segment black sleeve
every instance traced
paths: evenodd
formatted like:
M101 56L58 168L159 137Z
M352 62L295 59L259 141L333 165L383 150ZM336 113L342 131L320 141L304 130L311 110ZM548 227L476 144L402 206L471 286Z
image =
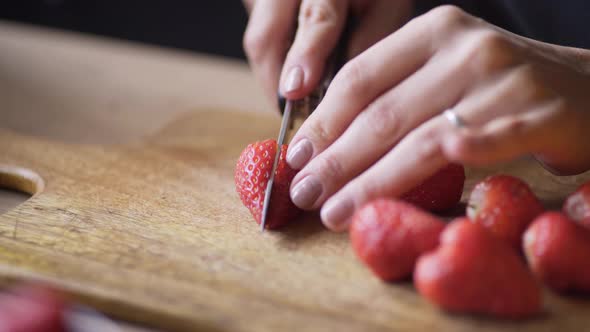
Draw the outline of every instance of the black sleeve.
M566 0L562 1L548 0L497 0L491 1L469 0L442 1L438 0L416 0L416 16L424 13L434 7L444 4L453 4L478 17L509 31L529 38L560 45L590 49L590 1L584 0Z

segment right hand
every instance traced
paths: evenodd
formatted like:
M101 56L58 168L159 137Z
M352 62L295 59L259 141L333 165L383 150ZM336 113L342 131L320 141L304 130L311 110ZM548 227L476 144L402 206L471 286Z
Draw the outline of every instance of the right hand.
M250 13L250 19L244 37L244 47L253 71L272 101L276 101L277 91L288 99L299 99L308 95L318 84L323 74L325 63L338 41L345 25L349 13L354 16L356 24L352 29L348 42L346 59L350 59L399 28L409 20L412 10L412 0L244 0L244 4Z

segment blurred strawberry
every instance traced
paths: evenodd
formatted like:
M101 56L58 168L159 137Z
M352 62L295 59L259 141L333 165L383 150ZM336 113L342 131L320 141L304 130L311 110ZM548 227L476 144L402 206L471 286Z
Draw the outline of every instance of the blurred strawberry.
M463 313L476 313L508 318L522 318L530 316L538 312L541 306L541 292L533 276L515 251L507 244L492 235L480 225L463 218L450 223L442 233L439 248L419 258L414 273L414 283L420 294L432 303L448 311Z
M458 164L449 164L419 185L402 196L401 199L418 206L426 210L437 212L449 210L457 205L460 201L462 195L465 179L465 171L463 166Z
M590 229L590 182L587 182L581 186L573 193L569 195L565 201L563 208L564 212L573 220L581 224Z
M406 202L384 199L378 199L366 204L353 215L350 231L350 236L352 247L359 259L369 267L375 275L385 280L397 280L409 277L412 273L415 262L419 255L436 247L440 232L444 229L445 225L440 219Z
M64 302L58 294L47 288L39 286L28 286L21 286L11 291L0 294L0 331L5 332L59 332L64 330L63 313L65 306Z
M526 183L519 179L508 175L496 175L486 178L475 186L469 198L467 210L467 215L472 221L481 225L488 229L492 233L499 238L504 240L517 250L521 250L521 241L522 235L526 228L544 209L541 203Z
M590 230L568 219L562 212L547 212L535 219L524 234L524 251L532 271L548 286L557 291L575 291L590 292Z

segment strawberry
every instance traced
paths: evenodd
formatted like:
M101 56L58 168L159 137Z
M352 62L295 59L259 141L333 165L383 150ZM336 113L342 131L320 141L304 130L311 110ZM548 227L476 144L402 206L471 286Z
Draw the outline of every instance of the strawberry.
M462 195L465 179L465 171L463 166L458 164L449 164L419 185L402 196L403 200L416 205L426 210L435 212L449 210L458 204Z
M519 251L521 247L521 241L522 235L526 228L533 220L537 216L543 212L543 206L526 183L519 179L508 175L496 175L487 178L475 186L469 198L467 210L467 216L474 222L482 225L498 237L506 241Z
M461 218L448 225L441 235L439 247L434 251L419 257L414 274L414 282L420 294L432 303L451 312L484 314L507 318L523 318L539 312L541 304L541 295L539 286L525 264L518 255L509 245L495 237L478 224L472 223L465 218Z
M440 219L406 202L384 199L377 199L366 204L353 215L350 231L350 236L352 247L359 259L363 262L380 278L386 280L397 280L405 278L411 275L415 262L419 255L436 247L438 243L438 238L445 225Z
M21 286L13 291L0 294L0 331L23 332L54 332L63 331L64 325L62 314L65 308L65 304L62 298L51 290L43 287L27 285Z
M563 209L566 214L573 220L589 228L590 228L590 181L584 184L579 188L575 192L568 196L564 203Z
M234 175L236 189L242 202L249 210L257 223L261 223L265 192L272 168L277 147L276 140L269 139L264 141L252 143L245 148L238 159ZM290 184L297 172L290 168L285 160L288 145L282 145L279 162L276 171L271 196L270 206L265 227L269 229L276 229L297 217L301 211L292 203L289 193Z
M557 291L575 291L590 292L590 230L574 222L562 213L558 212L547 212L535 219L524 234L524 251L532 271L547 285Z

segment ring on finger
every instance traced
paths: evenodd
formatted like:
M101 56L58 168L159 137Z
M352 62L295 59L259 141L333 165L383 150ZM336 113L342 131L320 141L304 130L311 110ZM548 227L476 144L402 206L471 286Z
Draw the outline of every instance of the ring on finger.
M465 127L466 125L465 121L457 114L452 110L454 109L448 109L443 112L443 116L456 128L459 129Z

